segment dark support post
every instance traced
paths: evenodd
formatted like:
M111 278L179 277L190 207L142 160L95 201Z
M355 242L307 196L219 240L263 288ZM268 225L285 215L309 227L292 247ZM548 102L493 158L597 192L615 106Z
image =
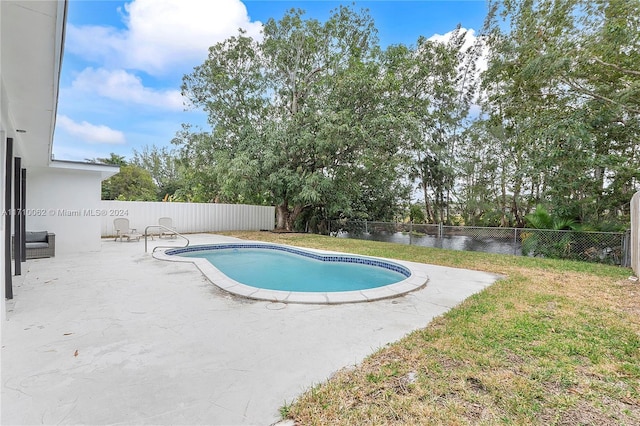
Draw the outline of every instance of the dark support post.
M21 203L20 208L22 216L20 234L21 232L21 261L26 263L26 245L25 247L26 239L26 189L27 175L27 171L24 167L21 171L21 191L22 189L21 198Z
M21 204L21 193L22 193L20 185L21 181L21 157L14 157L14 204L15 208L14 215L14 242L13 246L14 260L15 265L14 270L14 275L21 275L21 249L22 245L21 224L21 212L20 208Z
M7 138L6 143L5 174L6 172L5 181L5 236L5 299L13 299L12 277L11 268L11 198L12 176L13 148L13 138Z

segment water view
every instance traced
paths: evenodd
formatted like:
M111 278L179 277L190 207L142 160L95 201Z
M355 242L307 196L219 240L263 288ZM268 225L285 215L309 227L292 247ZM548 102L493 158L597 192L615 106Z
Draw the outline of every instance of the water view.
M445 235L441 238L431 235L417 235L406 232L384 233L359 233L339 232L336 237L343 238L349 238L414 245L437 248L466 251L476 251L501 254L522 255L521 243L515 243L511 240L491 238L478 238L469 236L457 235Z

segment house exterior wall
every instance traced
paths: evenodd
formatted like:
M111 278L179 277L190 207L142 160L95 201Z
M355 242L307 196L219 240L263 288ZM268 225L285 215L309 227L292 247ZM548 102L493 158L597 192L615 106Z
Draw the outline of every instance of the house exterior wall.
M631 266L637 277L640 276L640 192L636 192L632 198L631 203Z
M56 234L56 255L76 252L99 251L101 243L100 236L100 217L94 214L100 207L101 181L101 174L85 170L47 168L31 168L27 172L26 229L35 231L45 230Z
M273 230L275 222L275 208L271 206L264 206L229 204L205 203L155 202L113 201L102 201L101 208L105 213L102 217L102 237L115 235L113 220L118 217L124 217L129 219L130 227L136 228L139 233L144 233L145 227L152 225L157 225L159 217L170 217L177 232L182 233L212 232L230 230ZM159 228L149 229L149 232L157 232Z

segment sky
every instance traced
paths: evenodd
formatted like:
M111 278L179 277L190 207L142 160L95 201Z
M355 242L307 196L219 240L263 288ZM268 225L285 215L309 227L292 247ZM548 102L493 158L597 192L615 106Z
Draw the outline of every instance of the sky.
M238 28L244 28L250 36L260 37L261 26L271 18L278 20L292 7L305 10L305 17L325 21L331 11L343 3L357 10L368 9L375 22L381 47L393 44L415 45L420 36L438 39L459 25L477 33L482 26L487 9L485 0L420 0L332 1L310 0L133 0L125 1L69 0L68 15L53 152L55 159L77 161L109 157L111 152L131 160L134 150L140 151L146 146L171 147L171 141L184 122L209 130L203 111L186 110L180 92L181 78L206 60L208 47L238 33Z

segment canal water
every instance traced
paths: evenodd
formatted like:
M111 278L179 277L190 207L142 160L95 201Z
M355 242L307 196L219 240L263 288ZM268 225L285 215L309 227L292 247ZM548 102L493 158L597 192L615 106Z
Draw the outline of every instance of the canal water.
M509 240L490 238L475 238L470 236L454 235L445 235L440 238L430 235L414 235L407 232L383 233L364 233L351 235L347 232L339 232L336 237L396 243L463 251L474 251L522 256L521 245Z

